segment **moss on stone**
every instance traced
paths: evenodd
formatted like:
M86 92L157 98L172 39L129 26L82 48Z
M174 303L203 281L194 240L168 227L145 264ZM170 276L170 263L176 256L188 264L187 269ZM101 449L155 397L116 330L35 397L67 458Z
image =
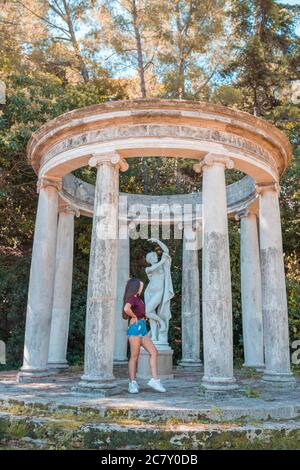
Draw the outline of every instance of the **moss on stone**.
M31 436L33 432L33 424L30 420L16 419L8 417L0 417L0 439L19 439L23 437Z
M138 449L153 449L157 450L178 449L186 450L191 449L300 449L300 429L290 430L263 430L257 429L250 433L246 430L226 429L212 431L208 428L200 431L194 430L181 431L174 429L168 429L164 426L140 430L124 429L113 429L108 425L106 429L94 427L81 427L78 422L63 421L58 423L45 421L33 424L19 419L12 423L6 420L4 426L2 419L0 423L2 448L11 448L10 444L18 438L19 448L28 448L33 445L27 442L21 443L22 439L30 434L33 439L46 441L44 447L50 449L124 449L128 447Z
M191 413L178 417L158 412L152 417L150 412L131 408L95 408L84 406L42 403L26 403L16 400L2 401L0 405L2 412L0 416L0 448L36 448L41 446L48 449L124 449L128 448L161 450L176 449L300 449L300 419L298 428L278 429L278 424L272 428L267 428L263 426L260 420L249 423L249 417L242 416L238 419L224 422L222 418L222 409L216 407L205 413ZM243 427L246 423L252 427ZM297 425L297 420L292 422Z

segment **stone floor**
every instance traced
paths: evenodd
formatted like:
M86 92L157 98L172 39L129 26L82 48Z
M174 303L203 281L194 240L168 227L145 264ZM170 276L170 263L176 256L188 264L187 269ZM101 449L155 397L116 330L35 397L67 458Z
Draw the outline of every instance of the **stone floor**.
M219 394L205 391L201 385L202 370L195 371L178 369L174 370L174 378L163 381L168 391L164 394L156 392L147 387L146 381L140 381L140 394L130 395L127 391L127 367L115 367L115 373L117 386L114 395L102 398L96 393L88 394L75 391L82 371L77 367L38 383L20 384L16 382L17 371L0 372L0 449L118 449L122 450L152 449L156 450L219 449L300 449L300 389L299 376L295 388L280 388L262 383L260 375L254 371L245 369L234 372L240 386L238 390Z
M293 388L283 388L261 382L259 373L245 369L234 371L239 384L239 389L235 391L219 393L213 392L206 392L201 385L201 379L202 371L175 369L174 378L163 381L168 393L163 394L154 391L148 387L146 381L140 380L140 393L136 395L130 395L127 391L127 367L116 366L115 371L117 386L115 394L101 399L96 393L80 393L72 390L78 382L82 372L78 367L72 367L66 372L60 373L43 382L28 384L17 384L16 379L16 371L0 372L0 404L14 400L23 403L46 404L52 407L60 406L83 407L94 408L100 410L122 410L131 416L146 417L153 421L168 418L181 419L189 422L199 415L212 421L231 421L242 419L249 421L275 419L300 419L300 376L297 377L297 386Z

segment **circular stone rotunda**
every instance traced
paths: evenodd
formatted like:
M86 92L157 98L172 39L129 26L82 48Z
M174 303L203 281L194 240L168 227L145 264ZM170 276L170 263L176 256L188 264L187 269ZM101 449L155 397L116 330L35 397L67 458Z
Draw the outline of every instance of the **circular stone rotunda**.
M135 208L140 205L150 209L153 204L172 209L155 219L140 215L138 224L172 223L183 230L182 293L182 367L190 368L191 374L203 364L204 372L202 383L206 390L223 391L238 388L233 369L233 343L230 259L228 236L228 218L240 219L241 251L241 286L245 366L263 370L262 381L291 387L295 382L290 367L288 320L279 202L279 180L291 157L291 147L285 135L266 121L243 112L208 103L191 101L149 99L107 102L71 111L45 124L31 136L28 146L28 159L37 175L39 197L35 228L29 288L23 365L18 375L19 382L37 381L55 371L67 367L66 355L68 336L72 282L74 216L93 217L88 286L85 340L84 373L78 385L80 390L108 392L116 386L112 364L126 361L126 322L120 318L124 286L129 276L129 230L134 221ZM119 193L119 172L126 172L131 159L144 156L186 158L193 161L193 171L203 174L203 191L189 194L164 196ZM198 249L189 249L188 244L193 239L201 240L202 258L202 308L203 358L200 358L200 317ZM97 175L95 187L79 179L71 173L87 165L97 168ZM181 226L179 214L172 210L173 205L190 205L194 208ZM225 169L242 171L246 176L226 187ZM108 203L112 209L103 216L101 208ZM109 236L103 236L109 226ZM122 207L125 199L128 208Z

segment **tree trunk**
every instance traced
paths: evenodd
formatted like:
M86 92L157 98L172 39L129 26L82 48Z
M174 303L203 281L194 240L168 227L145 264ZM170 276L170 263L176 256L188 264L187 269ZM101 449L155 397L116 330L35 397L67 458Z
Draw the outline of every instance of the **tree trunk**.
M136 1L132 0L132 9L133 23L135 35L137 52L138 64L138 69L140 80L140 85L142 99L147 97L145 82L144 68L143 61L143 55L140 32L138 25L138 15L136 5Z
M86 84L89 80L89 76L88 71L81 54L79 47L78 41L77 41L71 17L69 6L66 0L63 0L64 8L65 8L66 16L65 20L68 26L69 31L71 39L71 42L80 65L80 72Z
M254 116L259 116L261 115L260 108L258 100L257 90L258 89L254 88L254 97L253 108L253 112Z

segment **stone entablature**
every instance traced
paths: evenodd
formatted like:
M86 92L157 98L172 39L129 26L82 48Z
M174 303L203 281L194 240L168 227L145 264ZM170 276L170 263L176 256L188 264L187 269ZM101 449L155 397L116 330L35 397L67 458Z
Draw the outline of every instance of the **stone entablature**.
M196 192L188 194L166 195L157 196L155 195L133 194L120 192L120 196L126 196L129 212L129 216L128 220L130 221L130 207L133 211L135 205L142 205L146 208L149 215L151 211L151 205L167 206L171 208L175 205L189 205L193 206L193 220L197 221L202 219L202 211L195 213L195 209L196 205L202 206L202 192ZM83 181L71 174L63 177L62 190L59 194L63 200L77 208L81 214L89 217L93 217L95 186ZM251 177L247 176L237 182L227 186L226 190L227 198L228 216L233 217L237 212L251 205L257 210L256 206L257 194L255 188L255 182ZM173 215L170 222L174 222ZM140 217L140 224L144 220ZM149 219L143 222L148 223ZM165 217L163 221L167 222Z
M291 147L286 137L277 129L265 121L243 112L233 110L226 107L200 102L169 100L135 100L131 101L119 101L91 106L67 113L49 122L34 133L28 144L28 158L37 173L41 175L63 176L79 167L87 165L90 157L93 153L117 152L124 158L143 156L174 156L201 160L209 152L226 155L234 160L235 168L251 176L259 183L277 181L287 165L291 155Z
M116 141L140 137L143 138L155 137L164 138L175 138L192 140L203 142L207 141L224 145L233 152L237 149L247 153L248 155L264 162L271 166L276 173L276 162L272 155L261 146L248 139L229 133L207 128L187 126L182 126L141 124L131 126L127 125L118 127L114 126L95 131L82 134L73 138L68 138L53 146L49 151L45 153L41 160L41 166L45 165L51 159L67 151L73 150L85 145Z

